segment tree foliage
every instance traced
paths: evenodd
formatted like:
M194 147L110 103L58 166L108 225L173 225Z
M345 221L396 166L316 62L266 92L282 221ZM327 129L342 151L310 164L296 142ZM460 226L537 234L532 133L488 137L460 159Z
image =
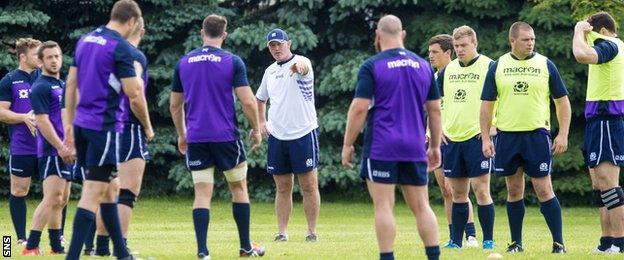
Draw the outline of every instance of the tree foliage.
M176 147L176 137L168 110L169 86L174 65L182 54L201 46L199 34L202 19L208 14L215 13L227 16L229 35L223 47L241 56L246 63L252 89L257 89L265 68L273 61L266 48L265 35L272 27L280 27L286 30L293 41L293 52L308 56L312 61L315 72L316 101L321 135L321 166L319 170L319 184L323 193L332 197L365 197L365 192L357 170L348 170L340 167L340 153L348 106L352 98L358 69L363 60L374 53L373 42L375 23L382 15L390 13L400 16L407 34L404 46L426 57L427 41L432 35L451 32L454 27L467 24L478 32L480 52L494 59L508 51L507 30L514 21L525 20L534 26L537 38L536 50L552 59L558 67L569 89L574 112L570 140L570 151L556 158L553 176L555 190L566 204L590 203L591 186L586 175L580 150L584 128L582 113L585 93L586 67L575 62L570 48L574 23L599 10L610 11L620 22L624 20L624 6L620 0L601 1L581 0L537 0L531 1L495 0L472 1L464 0L419 1L341 0L328 1L316 0L181 1L147 0L139 2L143 11L147 33L140 47L148 55L150 79L148 98L150 112L157 131L157 137L149 146L154 160L148 164L144 186L145 193L155 196L177 194L188 195L192 193L192 182ZM60 43L65 54L65 69L70 62L76 42L79 36L106 22L113 0L70 1L58 0L50 1L32 0L28 1L8 1L0 3L0 35L3 43L10 44L20 37L30 36L43 40L54 40ZM266 161L266 146L248 155L250 166L250 191L255 199L270 200L273 195L272 177L265 173ZM15 55L3 50L0 54L0 72L5 73L16 66ZM504 180L494 177L492 190L496 199L501 202L505 198ZM1 137L3 165L7 159L8 133L4 124ZM8 175L0 174L0 193L8 194ZM217 178L217 196L228 197L222 178ZM239 116L239 125L244 135L250 129L243 117ZM439 197L438 189L431 189L432 196ZM529 199L536 200L531 192L526 192Z

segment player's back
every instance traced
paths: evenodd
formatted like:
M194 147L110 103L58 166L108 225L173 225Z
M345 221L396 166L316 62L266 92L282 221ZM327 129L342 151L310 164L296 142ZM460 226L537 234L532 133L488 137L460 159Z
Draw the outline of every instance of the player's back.
M427 62L416 54L404 49L392 49L381 52L367 61L373 73L374 91L372 102L372 107L369 113L368 124L365 140L370 142L370 158L378 160L401 161L426 161L426 156L424 148L425 121L423 108L432 87L436 86L434 81L433 70Z
M117 32L102 26L81 38L77 44L75 54L74 65L77 69L78 88L80 96L76 114L75 124L81 127L99 131L106 130L112 130L121 131L122 127L120 117L122 112L119 103L121 88L120 78L133 76L134 70L131 63L120 64L124 61L129 60L130 44Z
M184 97L185 103L187 134L188 143L209 142L218 142L231 141L239 139L239 135L236 122L234 89L235 85L235 80L237 68L242 62L239 57L219 48L210 47L206 46L192 51L181 58L178 64L177 73Z

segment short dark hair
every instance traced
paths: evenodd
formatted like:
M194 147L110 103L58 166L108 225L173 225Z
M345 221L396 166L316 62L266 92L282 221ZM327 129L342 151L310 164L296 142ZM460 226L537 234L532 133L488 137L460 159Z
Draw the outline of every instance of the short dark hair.
M19 38L15 44L15 48L18 59L21 54L27 54L28 51L34 48L38 48L41 44L41 41L31 38Z
M39 47L39 48L37 52L38 58L41 60L43 60L44 56L44 51L45 49L58 48L61 50L60 47L57 42L53 41L45 41L47 42L43 42Z
M428 45L439 44L441 49L445 52L448 50L451 50L451 55L453 52L453 39L451 35L445 34L440 34L434 36L429 39Z
M116 21L122 23L126 23L132 18L138 19L143 15L139 6L135 1L131 0L119 0L114 4L112 9L110 18L112 21Z
M518 34L520 30L533 30L533 29L528 23L521 21L517 21L512 24L509 29L509 38L513 38L514 39L518 37Z
M212 15L209 15L204 19L202 24L202 28L207 36L213 38L219 37L225 33L227 26L227 19L223 16L214 14L210 14Z
M593 28L593 31L598 32L599 32L601 28L606 28L609 32L613 33L617 33L617 24L613 17L608 13L603 11L601 11L589 17L587 21Z

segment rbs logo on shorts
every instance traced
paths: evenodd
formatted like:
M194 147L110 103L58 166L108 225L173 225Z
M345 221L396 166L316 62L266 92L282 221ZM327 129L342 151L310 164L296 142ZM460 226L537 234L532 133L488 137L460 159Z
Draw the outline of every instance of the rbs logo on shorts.
M390 175L389 171L383 171L373 170L372 174L374 177L383 178L389 178L390 176Z

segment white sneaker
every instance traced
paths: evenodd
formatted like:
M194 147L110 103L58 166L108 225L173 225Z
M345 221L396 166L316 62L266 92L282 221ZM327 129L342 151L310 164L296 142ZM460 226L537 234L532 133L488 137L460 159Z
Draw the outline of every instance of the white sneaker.
M478 241L477 240L474 236L469 236L466 241L466 247L478 247L479 245Z
M612 246L604 251L607 254L616 254L620 253L620 248L614 245L610 245Z

